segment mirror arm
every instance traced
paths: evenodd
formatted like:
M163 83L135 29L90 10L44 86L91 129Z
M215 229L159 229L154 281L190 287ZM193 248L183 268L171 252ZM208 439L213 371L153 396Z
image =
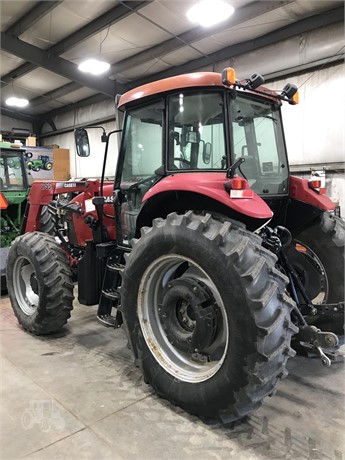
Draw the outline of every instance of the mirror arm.
M229 178L233 178L236 170L238 167L239 169L241 165L245 160L245 158L241 157L238 160L228 168L226 177Z
M103 126L97 125L87 125L82 127L84 128L82 129L88 129L93 128L98 129L102 129L103 132L101 136L101 142L107 142L107 135L105 130Z
M122 129L118 129L118 130L111 131L107 136L105 150L103 162L102 173L100 187L100 196L103 196L103 189L105 173L107 157L109 145L109 139L111 135L120 132L122 132Z

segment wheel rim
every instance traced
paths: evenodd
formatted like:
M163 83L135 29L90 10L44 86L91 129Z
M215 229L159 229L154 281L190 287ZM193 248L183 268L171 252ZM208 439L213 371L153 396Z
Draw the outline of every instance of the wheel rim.
M229 331L226 311L220 295L214 283L202 268L190 259L179 255L166 255L157 259L149 265L143 276L139 287L138 300L138 316L142 332L147 345L158 363L171 375L183 381L193 383L202 382L209 379L221 368L227 352L229 340Z
M329 292L329 283L326 270L320 259L317 255L311 248L301 241L295 240L295 244L296 248L303 256L307 258L312 265L317 269L321 276L320 291L316 297L310 300L315 304L325 303L327 300Z
M13 269L13 285L15 296L19 306L24 313L29 316L33 315L37 310L39 301L37 277L33 266L25 257L21 256L15 262Z

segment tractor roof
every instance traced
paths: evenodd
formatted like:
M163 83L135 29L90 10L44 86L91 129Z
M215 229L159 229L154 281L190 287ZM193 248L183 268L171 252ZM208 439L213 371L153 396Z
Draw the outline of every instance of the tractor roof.
M4 150L15 151L24 152L26 148L22 148L21 145L9 142L2 141L1 143L0 141L0 149Z
M216 87L229 88L222 83L222 76L220 73L208 72L199 72L197 73L193 73L180 75L156 81L140 86L129 91L122 95L119 100L118 107L122 107L131 102L153 95L180 89L195 87ZM259 88L267 93L267 98L275 100L276 93L264 87Z

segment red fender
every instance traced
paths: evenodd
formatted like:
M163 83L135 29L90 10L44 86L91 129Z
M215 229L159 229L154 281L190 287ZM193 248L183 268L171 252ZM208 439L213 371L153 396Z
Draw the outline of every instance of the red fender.
M164 178L146 192L143 198L143 202L157 194L169 191L184 191L196 193L209 197L227 206L235 211L253 218L262 219L271 219L273 214L268 205L257 195L253 192L252 198L231 198L229 194L225 189L224 185L228 180L223 173L210 173L206 172L197 174L191 173L186 173L174 175L170 175ZM248 182L246 187L249 189Z
M308 181L307 179L303 179L295 176L290 176L290 181L289 194L290 198L309 204L318 208L325 211L333 211L335 208L335 206L328 196L318 194L315 190L309 188Z

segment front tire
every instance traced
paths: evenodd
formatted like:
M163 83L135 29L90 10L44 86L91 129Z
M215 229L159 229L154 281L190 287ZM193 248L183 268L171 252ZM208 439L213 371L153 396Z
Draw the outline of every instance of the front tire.
M9 252L7 266L7 287L13 310L19 322L25 329L38 335L51 333L56 331L66 324L73 306L73 285L71 272L64 251L52 236L39 232L34 232L22 235L16 238L12 244Z
M287 280L275 267L276 257L261 246L261 240L236 223L215 221L209 214L202 216L189 212L184 215L170 214L166 220L155 218L152 228L143 228L140 240L136 242L125 266L121 291L123 312L134 351L137 355L146 381L151 384L158 394L194 414L205 417L217 417L229 421L241 418L261 405L263 399L273 392L279 378L286 375L285 367L288 357L295 354L290 347L291 335L297 330L290 321L291 301L284 293Z
M54 236L56 232L57 216L53 209L52 209L48 206L43 206L42 209L40 219L40 231Z

